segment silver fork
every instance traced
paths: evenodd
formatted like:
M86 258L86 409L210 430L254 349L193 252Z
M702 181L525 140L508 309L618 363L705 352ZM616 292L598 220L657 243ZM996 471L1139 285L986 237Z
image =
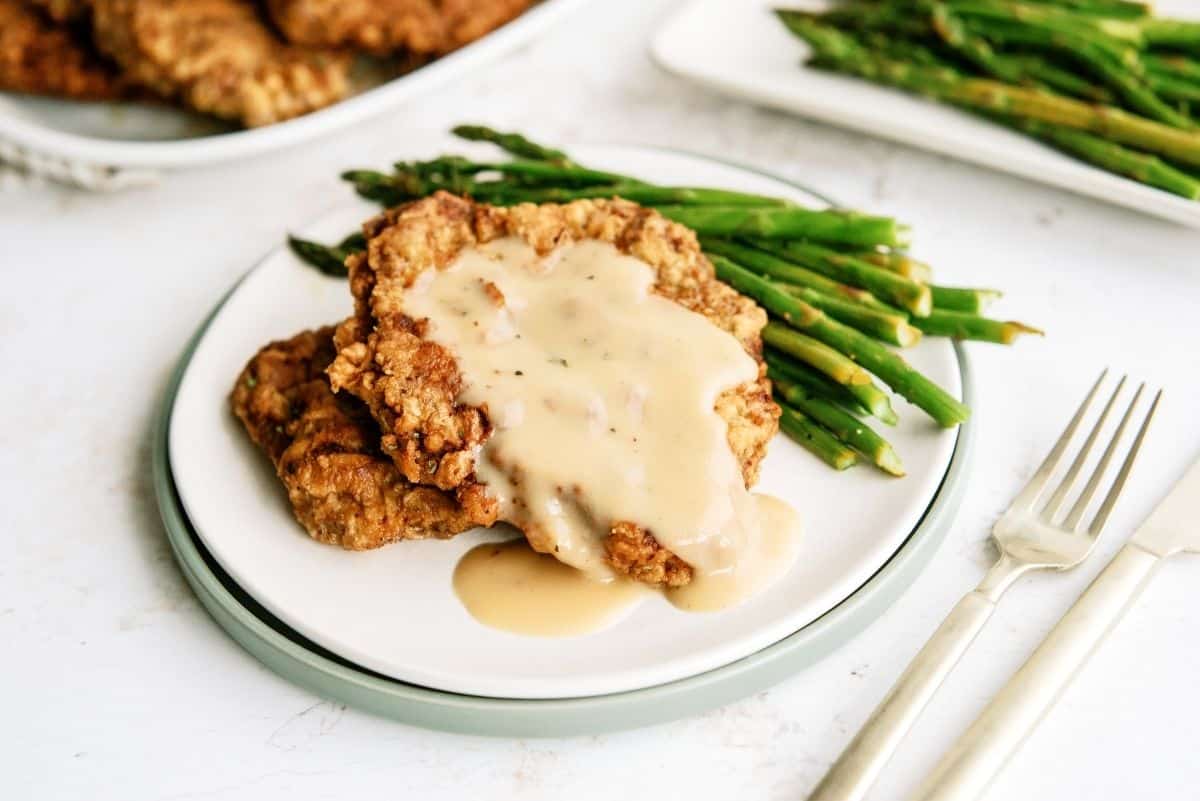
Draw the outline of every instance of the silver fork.
M1102 373L1045 460L994 527L991 535L1000 555L977 588L962 598L914 659L811 795L808 801L858 801L864 797L924 707L991 616L1001 596L1019 577L1034 569L1066 570L1079 564L1090 554L1120 495L1157 406L1156 397L1116 477L1089 524L1083 518L1100 492L1101 485L1145 387L1141 384L1074 504L1063 519L1062 513L1089 460L1099 446L1101 434L1127 379L1121 378L1072 463L1044 505L1038 503L1051 487L1051 478L1066 461L1071 444L1100 391L1108 371Z

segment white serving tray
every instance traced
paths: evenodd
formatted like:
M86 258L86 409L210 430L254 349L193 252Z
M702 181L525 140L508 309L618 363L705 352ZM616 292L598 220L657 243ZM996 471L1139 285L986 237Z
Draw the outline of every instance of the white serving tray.
M289 121L250 130L227 131L183 111L125 103L82 103L0 93L0 158L85 185L90 181L120 185L122 171L138 182L159 172L239 159L299 144L350 126L395 107L422 92L433 89L522 45L587 0L544 0L520 17L465 47L416 70L313 113Z
M791 112L805 117L944 154L1195 227L1200 227L1200 202L1180 198L1090 166L1031 139L958 110L901 91L806 67L807 47L784 28L770 11L779 6L818 8L816 3L801 4L794 0L694 0L673 16L651 44L654 58L666 70L723 93ZM1156 4L1157 14L1197 18L1200 4L1192 0L1163 0Z

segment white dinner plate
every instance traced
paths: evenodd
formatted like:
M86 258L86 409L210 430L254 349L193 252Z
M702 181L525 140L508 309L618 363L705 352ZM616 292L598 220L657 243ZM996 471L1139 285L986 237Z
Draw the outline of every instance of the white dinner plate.
M6 159L23 160L48 171L84 176L94 174L99 181L121 170L142 177L162 171L233 160L294 145L340 130L400 105L421 92L429 91L520 46L587 0L544 0L519 17L467 46L408 73L312 113L284 122L247 130L225 130L218 122L174 108L131 103L86 103L0 93L0 152Z
M501 534L474 530L449 541L404 542L375 551L352 553L311 541L293 519L267 460L255 450L228 409L228 394L242 366L265 342L345 318L352 304L344 281L319 274L281 247L267 256L232 292L201 338L183 377L172 413L169 434L170 465L186 512L207 548L239 585L278 618L314 642L359 665L403 681L457 693L508 698L569 698L639 689L698 674L757 652L807 625L851 595L891 558L924 516L947 471L958 432L937 428L922 412L900 401L901 424L885 432L903 457L909 475L892 479L867 466L837 474L781 435L772 443L757 489L790 501L802 515L805 531L801 557L790 573L763 595L733 609L711 614L685 614L654 594L614 626L602 632L560 640L525 637L486 628L469 616L451 589L451 575L458 558L475 544ZM585 163L666 183L717 186L784 196L815 205L821 201L794 186L743 168L671 151L618 147L578 147L570 151ZM914 365L956 395L961 395L961 375L952 344L933 338L906 353ZM314 239L333 240L352 230L377 208L357 201L300 231Z
M717 91L838 126L951 156L1192 226L1200 227L1200 201L1191 201L1088 165L1030 138L964 112L902 91L812 68L803 63L809 52L807 45L788 32L770 11L773 7L819 8L828 4L795 0L694 0L669 21L652 43L652 55L663 68ZM1196 0L1163 0L1155 5L1157 14L1197 18Z

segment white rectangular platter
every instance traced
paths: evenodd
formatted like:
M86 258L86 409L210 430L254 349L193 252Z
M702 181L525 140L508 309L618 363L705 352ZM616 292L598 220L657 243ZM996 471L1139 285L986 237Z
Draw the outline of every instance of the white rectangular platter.
M653 57L666 70L723 93L838 126L937 152L1195 227L1200 227L1200 202L1187 200L1087 165L1028 138L958 110L897 90L806 67L807 46L785 30L771 12L774 7L820 8L817 4L782 0L693 0L674 16L652 42ZM1156 4L1157 13L1168 16L1197 17L1198 5L1194 0L1163 0Z
M197 116L177 109L139 104L83 103L0 93L0 158L86 186L91 178L118 189L122 172L141 178L165 171L243 158L298 144L340 130L392 109L493 60L529 41L588 0L543 0L521 16L475 42L415 70L318 111L284 122L249 130L221 131Z

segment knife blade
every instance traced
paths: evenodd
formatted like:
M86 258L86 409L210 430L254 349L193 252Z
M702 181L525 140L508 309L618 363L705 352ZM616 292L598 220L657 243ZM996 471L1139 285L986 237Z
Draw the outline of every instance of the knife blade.
M1181 551L1200 552L1200 460L1197 460L1173 487L1137 530L1132 539L1132 543L1160 557L1165 557Z

